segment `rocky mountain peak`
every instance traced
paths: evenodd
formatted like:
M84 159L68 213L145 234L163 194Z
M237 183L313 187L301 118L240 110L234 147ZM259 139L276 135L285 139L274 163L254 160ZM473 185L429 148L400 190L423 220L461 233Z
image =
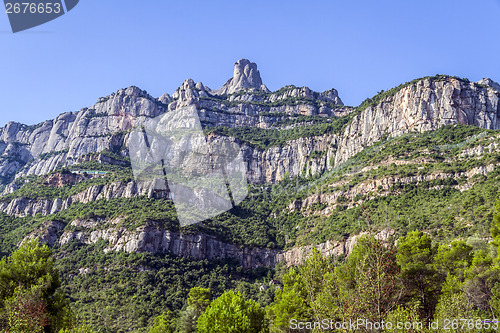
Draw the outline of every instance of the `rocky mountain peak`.
M125 89L120 89L117 94L124 95L139 97L143 97L142 96L147 94L146 92L136 86L132 86Z
M12 122L8 122L6 126L1 130L0 131L1 135L0 136L0 140L4 142L8 142L15 141L17 137L16 136L20 129L21 129L22 125L21 123L10 121Z
M143 90L136 86L131 86L127 88L120 89L115 93L114 93L109 96L101 98L101 99L106 100L116 96L127 96L139 98L144 98L153 99L153 97L148 94L147 91Z
M131 87L121 89L107 96L99 98L96 104L92 105L91 107L82 109L83 116L87 118L93 118L97 116L123 116L127 115L131 117L145 116L150 117L154 117L165 111L162 106L157 105L159 100L153 97L145 90L143 90L136 86L129 86ZM164 101L169 98L164 97Z
M485 85L490 87L500 92L500 84L496 82L489 78L484 78L476 83L480 84Z
M261 78L260 73L257 68L257 64L249 61L248 59L240 59L235 63L234 68L234 72L233 77L226 82L221 89L218 89L212 93L220 95L231 94L243 90L251 89L254 90L259 90L269 92L267 88L262 82Z
M321 94L323 96L328 100L338 105L343 105L343 103L338 95L338 91L337 90L332 88L332 89L326 91Z
M198 97L204 97L208 96L206 92L211 90L205 87L201 82L195 83L193 79L187 78L183 83L172 95L173 99L183 101L190 101ZM179 104L178 106L183 106Z
M337 105L344 105L340 98L336 89L331 89L321 93L316 92L307 87L297 87L293 85L288 85L278 90L269 96L268 99L271 102L275 102L281 100L286 100L292 98L303 98L309 100L319 100L333 103Z

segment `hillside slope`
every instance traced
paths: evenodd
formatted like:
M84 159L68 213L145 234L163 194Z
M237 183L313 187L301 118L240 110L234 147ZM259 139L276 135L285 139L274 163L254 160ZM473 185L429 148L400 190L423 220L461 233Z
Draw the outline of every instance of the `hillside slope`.
M131 329L141 331L165 306L173 310L180 309L190 286L209 286L216 294L245 282L261 281L273 275L272 268L300 263L314 246L326 254L347 255L360 232L376 232L380 238L389 239L413 230L425 230L440 239L465 238L486 239L489 235L495 200L499 192L500 162L500 109L498 84L486 79L476 83L463 79L441 75L412 81L368 99L357 107L344 106L335 89L320 93L291 85L270 93L253 63L243 60L235 63L235 75L221 89L212 91L201 83L188 79L172 94L155 98L136 87L131 87L102 98L94 105L33 126L11 123L0 129L0 178L3 193L0 197L0 253L9 253L25 238L38 237L55 249L64 284L78 316L114 332ZM127 149L132 129L146 120L187 106L195 107L209 142L235 142L240 144L249 182L249 194L243 202L227 212L196 225L180 228L170 191L155 188L154 182L135 182ZM266 291L255 291L265 298Z

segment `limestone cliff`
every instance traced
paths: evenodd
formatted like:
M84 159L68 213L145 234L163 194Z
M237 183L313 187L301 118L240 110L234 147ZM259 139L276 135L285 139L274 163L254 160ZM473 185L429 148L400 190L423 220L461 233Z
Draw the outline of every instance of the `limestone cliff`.
M5 184L15 177L32 174L39 175L46 174L60 167L77 163L84 155L108 149L118 151L125 156L129 129L148 118L185 105L196 105L202 124L228 127L241 126L271 128L286 115L310 115L341 116L351 113L355 109L332 107L341 103L335 90L323 93L315 93L306 88L288 87L263 97L246 94L231 97L232 101L215 99L209 96L210 91L201 84L188 79L171 97L165 95L157 100L135 86L100 99L93 107L63 114L55 119L33 126L11 123L0 129L0 174ZM446 77L438 80L424 79L403 88L357 114L341 134L332 134L327 137L313 137L289 142L283 147L275 147L263 152L245 147L246 162L250 171L249 178L254 182L266 182L279 180L281 175L287 172L292 176L300 175L311 151L325 151L326 157L319 162L323 166L313 166L313 173L329 167L327 160L333 159L334 165L342 163L366 147L379 140L385 135L396 136L412 131L422 132L436 129L444 125L456 123L468 124L491 129L499 129L498 116L500 112L498 92L489 85L467 82L453 78ZM291 96L299 99L299 103L288 104L284 102ZM249 99L256 98L251 102L246 102L245 96Z
M0 183L6 184L17 178L28 175L44 175L61 167L79 163L88 154L100 152L106 149L118 152L122 157L127 157L126 147L131 129L138 124L142 124L146 119L155 117L163 113L190 105L196 107L203 126L216 126L235 127L239 126L271 128L280 121L300 115L342 116L352 112L353 108L342 107L342 103L335 88L320 94L306 87L300 88L289 86L272 93L265 90L244 90L261 84L260 76L253 63L241 59L237 64L235 70L235 77L229 87L237 93L227 96L219 96L200 82L196 83L190 79L186 80L172 95L164 94L159 98L153 98L146 92L136 87L122 89L106 97L99 98L96 104L76 112L64 113L52 120L30 126L12 122L0 129ZM261 160L248 160L249 165L261 164ZM257 176L262 181L275 180L274 178ZM252 152L247 154L250 157L261 154ZM294 164L303 164L304 160L296 160ZM263 169L272 167L263 165ZM273 171L266 171L269 175Z
M288 86L270 93L263 83L255 64L243 59L235 64L234 75L221 89L212 91L202 83L187 79L171 96L167 93L156 99L137 87L131 87L101 98L92 106L76 112L64 113L52 120L30 126L12 122L0 129L0 184L6 185L3 196L13 192L20 186L14 179L29 175L46 175L62 167L89 161L127 166L127 146L132 128L148 119L188 106L195 108L204 127L218 126L286 130L305 125L293 121L311 116L325 122L345 116L346 124L326 134L306 135L266 149L256 148L250 144L216 134L209 134L206 139L209 143L240 142L249 182L256 184L275 183L285 176L316 175L339 166L357 153L385 137L395 137L405 133L432 131L449 124L465 124L487 129L500 129L500 85L488 78L476 83L461 79L444 76L416 80L373 98L368 103L356 108L344 106L335 89L317 93L306 87ZM160 224L151 221L135 230L124 229L116 222L72 221L67 226L58 220L49 223L33 231L29 237L38 235L51 246L57 241L62 244L74 239L90 244L101 238L109 241L108 250L163 252L208 259L234 257L245 267L274 264L281 261L291 264L298 263L312 247L300 248L283 251L271 249L245 248L223 242L211 236L202 234L189 235L166 230ZM21 217L38 214L49 215L66 209L75 202L86 203L97 200L145 195L151 197L171 198L168 191L154 191L153 183L119 182L114 181L104 185L93 185L78 193L55 199L32 199L15 196L0 198L0 211L12 216ZM438 173L422 176L395 177L389 176L364 182L346 190L315 194L290 204L289 211L300 210L306 214L313 204L326 204L323 214L331 214L340 196L346 197L355 205L355 197L377 191L382 195L395 183L416 183L439 179L463 177L466 181L455 188L466 191L473 175L485 175L497 168L495 163L462 173ZM325 253L334 254L348 253L353 240L349 238L343 242L328 242L317 246ZM60 187L77 180L57 175L48 180L49 186ZM95 154L107 150L111 151L119 157L113 158ZM468 156L483 153L476 150L462 153ZM498 145L493 144L484 149L497 151Z
M341 241L330 241L316 245L301 246L286 250L240 246L219 241L215 237L201 233L191 234L184 234L167 230L159 223L154 221L149 221L144 225L134 230L130 230L119 226L120 219L109 221L84 221L76 220L71 223L68 229L63 232L65 225L58 221L49 221L28 235L24 240L37 237L43 242L52 245L56 242L63 245L71 241L78 241L87 244L92 244L101 239L108 241L108 245L104 251L146 252L155 253L168 253L183 257L189 257L196 260L211 259L209 260L231 258L236 260L245 268L254 268L262 266L274 267L278 263L283 263L288 266L300 264L314 248L326 255L346 255L350 253L359 235L353 235ZM387 241L394 235L394 230L385 229L376 235L377 238Z
M57 198L53 200L45 199L32 199L15 197L11 200L6 200L0 201L0 210L8 215L17 217L34 216L38 214L44 215L54 214L68 208L75 203L88 203L96 200L118 198L128 198L140 196L146 196L150 198L164 198L171 199L171 195L168 191L164 190L163 191L156 189L154 181L137 183L133 181L128 183L116 182L104 185L93 185L81 192L65 198Z
M429 78L420 80L401 89L394 94L381 100L378 104L369 106L359 114L355 116L339 140L337 153L335 157L335 165L344 162L366 147L381 139L385 134L392 137L413 131L417 132L432 131L442 126L457 123L476 126L488 129L500 129L500 113L499 92L488 86L482 86L475 83L448 77L440 79Z

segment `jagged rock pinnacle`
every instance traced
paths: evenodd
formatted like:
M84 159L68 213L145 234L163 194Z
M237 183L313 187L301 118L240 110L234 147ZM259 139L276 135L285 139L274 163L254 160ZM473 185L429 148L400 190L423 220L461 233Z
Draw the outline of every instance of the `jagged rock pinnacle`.
M221 89L214 91L215 94L221 95L230 94L243 90L249 89L256 90L269 91L266 86L262 82L262 80L256 64L246 59L240 59L235 63L234 68L234 73L233 77L226 82Z

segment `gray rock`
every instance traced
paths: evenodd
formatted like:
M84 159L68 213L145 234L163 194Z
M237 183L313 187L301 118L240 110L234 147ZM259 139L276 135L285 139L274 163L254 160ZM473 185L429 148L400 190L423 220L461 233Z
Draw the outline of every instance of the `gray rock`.
M333 89L328 90L322 93L318 93L313 91L307 87L296 87L291 85L283 88L273 93L268 97L265 100L269 102L274 102L286 100L291 98L295 98L299 97L306 100L319 101L331 102L337 105L343 105L343 103L339 97L337 90Z
M61 221L52 220L44 223L37 229L32 232L25 237L18 245L19 246L26 241L34 238L38 238L41 244L46 244L52 248L56 242L59 238L62 232L66 225L65 223Z
M226 82L221 89L212 92L212 94L223 95L232 94L239 91L248 89L259 90L266 92L270 92L267 88L262 82L262 80L256 64L246 59L240 59L235 63L234 68L234 72L233 77Z
M338 144L338 151L335 158L335 165L345 162L361 150L379 140L386 134L392 137L411 132L422 132L435 130L445 125L458 124L472 125L487 129L500 129L500 110L499 95L492 89L485 89L470 83L453 78L447 78L440 80L424 79L400 90L393 96L387 97L375 106L371 106L355 117L345 130Z
M63 199L59 198L52 200L42 199L36 200L24 198L15 198L10 201L4 202L0 202L0 210L8 215L18 217L34 216L39 213L43 216L56 213L66 209L74 203L88 203L96 200L118 198L129 198L144 195L149 195L153 198L162 198L171 199L171 194L166 190L157 190L153 181L138 183L133 181L128 183L115 182L105 185L95 185L91 186L84 191Z
M167 93L165 93L161 96L160 96L158 100L162 103L167 105L172 101L172 97Z
M284 146L261 150L243 144L242 150L249 181L253 183L272 183L281 180L287 172L292 178L305 173L312 175L323 172L344 162L361 150L379 140L386 134L392 137L413 131L420 132L434 130L444 125L460 123L491 129L500 129L498 118L500 111L499 95L495 90L452 78L436 80L425 79L408 86L355 116L343 133L304 138L289 141ZM60 167L90 160L95 155L87 155L107 149L126 146L129 139L128 130L150 118L168 110L165 106L171 96L163 95L158 101L137 87L131 87L99 99L95 105L77 112L69 112L35 126L28 126L12 122L0 129L0 173L4 180L27 175L44 175ZM202 92L208 95L208 89L201 83L188 79L174 93L174 100L169 103L168 111L190 103L196 107L202 123L231 127L242 126L272 128L281 117L270 117L267 113L284 113L290 115L345 115L355 110L347 107L332 108L331 103L340 104L341 100L334 89L319 94L306 87L288 86L272 94L240 94L230 97L231 105L214 98L203 98ZM8 202L0 203L0 210L12 216L22 216L38 214L46 215L65 209L75 202L87 202L104 198L129 197L143 195L169 197L168 193L155 193L150 186L132 182L127 184L108 184L104 186L93 186L84 192L55 200L30 200L21 198ZM252 63L242 60L236 64L234 85L238 86L252 84L257 87L261 78ZM268 106L248 102L279 102L291 98L312 99L323 106L307 104ZM121 161L99 155L93 160L103 163L125 165ZM213 134L206 138L216 144L236 140ZM4 190L4 195L13 192L18 186L13 183ZM494 82L485 79L481 85L494 86ZM313 158L309 157L314 151L323 153ZM172 158L178 159L181 152L173 152Z
M496 82L489 78L484 78L476 83L488 86L494 89L499 92L500 92L500 84Z
M98 223L75 221L70 224L83 230L75 231L65 231L58 240L61 245L65 244L70 241L75 240L88 244L96 243L99 239L109 240L109 245L105 252L114 251L164 253L169 253L183 257L189 257L197 260L234 258L245 268L254 268L262 266L274 267L278 262L283 262L288 266L297 265L304 261L314 248L328 256L348 255L356 242L360 235L353 235L342 242L330 241L316 245L297 247L285 251L275 249L251 247L244 247L223 242L212 236L201 233L193 234L185 234L165 230L160 222L148 221L147 224L134 230L129 230L123 227L115 227L120 224L120 219L113 221L102 221ZM374 237L386 241L390 241L390 237L394 234L394 230L387 229L380 232ZM105 226L95 230L98 225Z

